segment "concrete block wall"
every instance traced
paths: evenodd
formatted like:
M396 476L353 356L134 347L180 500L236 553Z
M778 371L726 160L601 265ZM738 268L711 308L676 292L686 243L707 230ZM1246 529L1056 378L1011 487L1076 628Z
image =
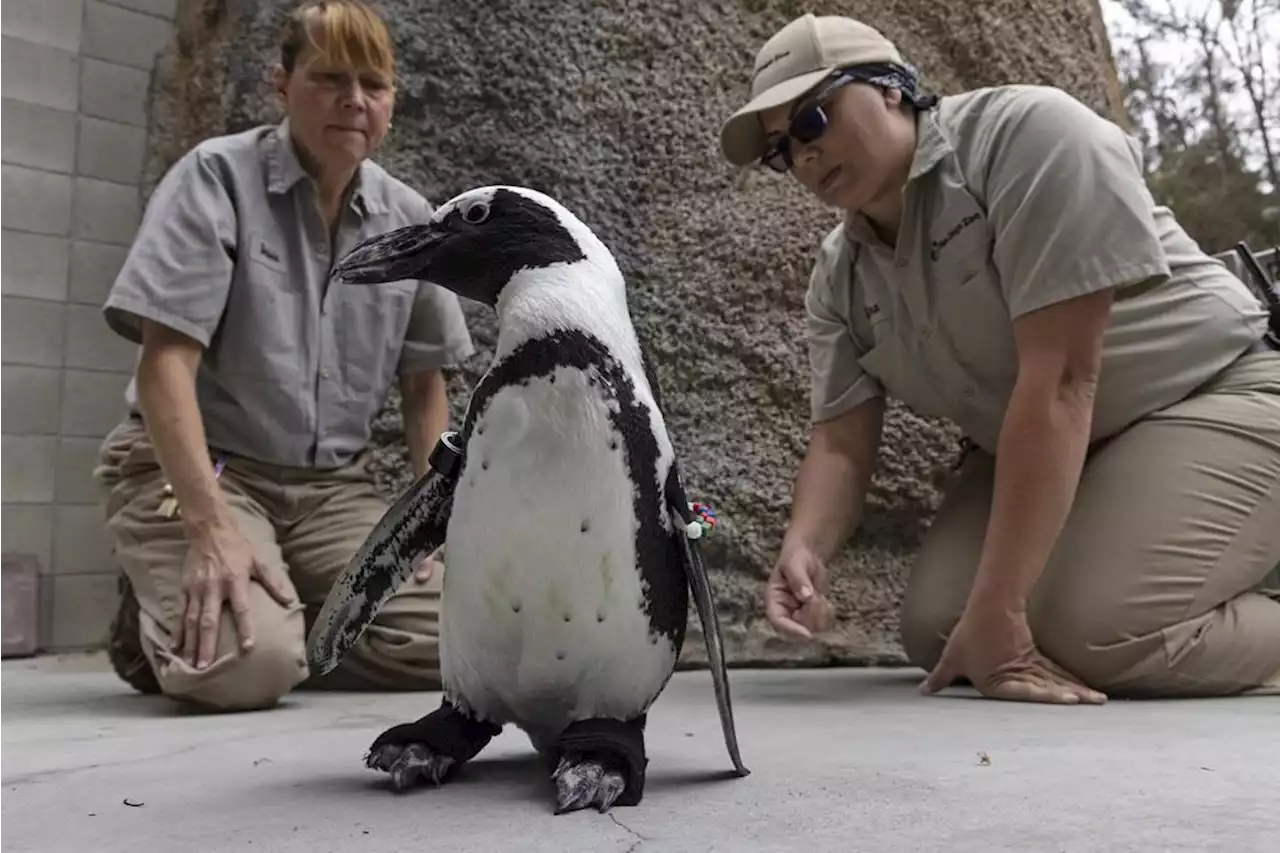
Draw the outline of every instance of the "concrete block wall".
M134 235L141 211L140 185L146 141L146 103L155 58L172 33L177 0L3 0L3 125L3 306L3 454L3 550L34 554L40 565L39 648L50 652L101 644L117 603L114 566L102 533L98 498L91 475L101 440L124 412L123 394L136 357L136 347L111 334L102 320L101 305Z

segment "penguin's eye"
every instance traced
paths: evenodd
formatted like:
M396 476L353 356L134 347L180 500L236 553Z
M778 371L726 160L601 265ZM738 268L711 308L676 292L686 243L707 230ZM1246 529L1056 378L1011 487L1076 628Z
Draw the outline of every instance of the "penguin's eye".
M466 208L461 214L465 222L473 225L477 225L483 222L488 218L490 211L489 205L484 202L477 202Z

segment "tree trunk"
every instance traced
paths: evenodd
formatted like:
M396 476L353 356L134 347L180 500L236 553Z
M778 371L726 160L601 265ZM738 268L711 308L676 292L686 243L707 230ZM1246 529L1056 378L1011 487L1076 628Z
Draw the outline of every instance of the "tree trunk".
M825 642L809 646L785 644L764 624L759 597L786 521L793 475L806 441L807 385L802 295L818 241L836 220L785 180L760 180L739 189L716 155L718 125L744 94L754 51L776 28L815 3L693 0L528 0L463 4L380 0L399 43L402 78L396 120L380 162L435 203L474 185L511 181L544 189L578 212L615 251L629 283L637 328L653 352L692 498L708 500L723 521L707 544L730 657L737 662L901 662L896 611L907 571L957 452L955 427L891 408L884 449L862 530L832 570L839 627ZM1126 120L1096 0L996 0L914 3L829 2L821 9L855 15L886 31L938 92L1018 81L1059 85L1111 118ZM158 75L149 166L150 183L197 140L279 118L268 82L280 16L293 0L184 0L179 15L180 32ZM404 486L410 477L393 395L378 423L379 460L388 494ZM468 389L487 365L495 328L489 310L466 306L480 352L450 383L457 418ZM697 631L686 645L686 660L703 659Z

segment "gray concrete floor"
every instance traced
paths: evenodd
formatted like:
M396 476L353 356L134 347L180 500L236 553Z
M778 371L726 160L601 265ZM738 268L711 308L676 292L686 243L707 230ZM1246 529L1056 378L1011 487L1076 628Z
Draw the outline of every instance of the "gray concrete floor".
M135 696L109 672L100 656L7 661L3 668L3 850L7 853L180 853L184 851L485 851L956 851L1280 851L1280 698L1112 703L1104 707L1062 708L979 701L967 690L928 700L914 692L921 675L915 670L735 671L731 675L744 759L754 773L745 779L723 778L729 763L720 734L707 673L679 673L650 715L649 784L639 807L552 816L550 792L526 738L512 729L502 735L450 786L395 796L360 761L366 746L384 727L420 716L439 702L436 694L298 694L273 711L225 716L182 714L161 698Z

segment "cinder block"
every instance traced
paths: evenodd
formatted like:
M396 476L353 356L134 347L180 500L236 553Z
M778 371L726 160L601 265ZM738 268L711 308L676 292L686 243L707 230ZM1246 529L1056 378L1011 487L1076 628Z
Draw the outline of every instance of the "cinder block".
M97 504L104 499L103 487L94 480L93 473L99 462L102 440L95 438L83 438L63 437L60 442L55 497L60 504Z
M61 575L75 575L110 573L116 570L109 539L105 531L103 512L98 506L90 504L80 505L59 505L55 507L52 547L53 560L52 572Z
M4 230L2 244L3 294L54 301L63 301L67 298L70 261L69 253L69 240L65 238Z
M79 58L76 53L33 43L26 40L5 35L2 40L0 93L5 97L71 112L76 111L78 104Z
M141 208L138 187L108 182L92 178L76 178L74 189L74 234L77 238L124 245L131 243L140 220Z
M55 368L29 367L5 363L2 369L3 407L2 411L3 429L4 434L41 434L56 435L60 425L59 402L61 371Z
M80 51L82 24L84 13L84 0L3 0L3 32L5 36L20 38L38 44L57 48L73 53Z
M76 240L71 242L69 297L70 301L91 304L99 307L104 304L110 290L128 254L128 247Z
M147 125L146 108L149 80L148 72L86 57L81 60L81 79L80 93L82 114L142 126Z
M2 653L5 658L33 655L39 645L39 609L41 582L41 567L34 555L6 550L3 555L3 644Z
M112 0L116 5L129 8L168 19L173 20L176 15L178 0Z
M67 236L70 230L72 203L72 178L68 175L6 164L2 165L3 206L0 210L0 223L5 228L54 236Z
M2 481L3 499L6 504L49 504L54 500L56 462L58 439L53 436L18 436L5 434L2 441Z
M56 576L50 579L53 587L52 625L48 645L50 651L65 651L99 647L106 642L110 624L119 606L118 577L112 574L86 574L82 575Z
M52 171L69 173L74 170L76 155L75 117L73 113L49 108L6 97L3 101L3 162Z
M84 368L97 370L133 371L139 347L113 332L104 320L101 310L95 306L79 305L68 305L67 310L67 329L64 365L69 368Z
M131 378L131 373L75 370L69 369L64 372L60 431L63 436L96 438L105 436L126 414L125 390Z
M61 368L66 321L66 309L65 304L5 296L0 324L4 333L0 346L4 363Z
M2 510L4 551L32 554L39 560L42 572L48 572L51 567L51 536L54 508L52 504L10 504L6 495Z
M173 30L172 23L156 17L94 0L87 0L81 51L84 55L150 71L156 56L166 45Z
M126 184L137 184L141 181L145 152L146 131L143 127L84 116L79 121L78 170L80 175Z

